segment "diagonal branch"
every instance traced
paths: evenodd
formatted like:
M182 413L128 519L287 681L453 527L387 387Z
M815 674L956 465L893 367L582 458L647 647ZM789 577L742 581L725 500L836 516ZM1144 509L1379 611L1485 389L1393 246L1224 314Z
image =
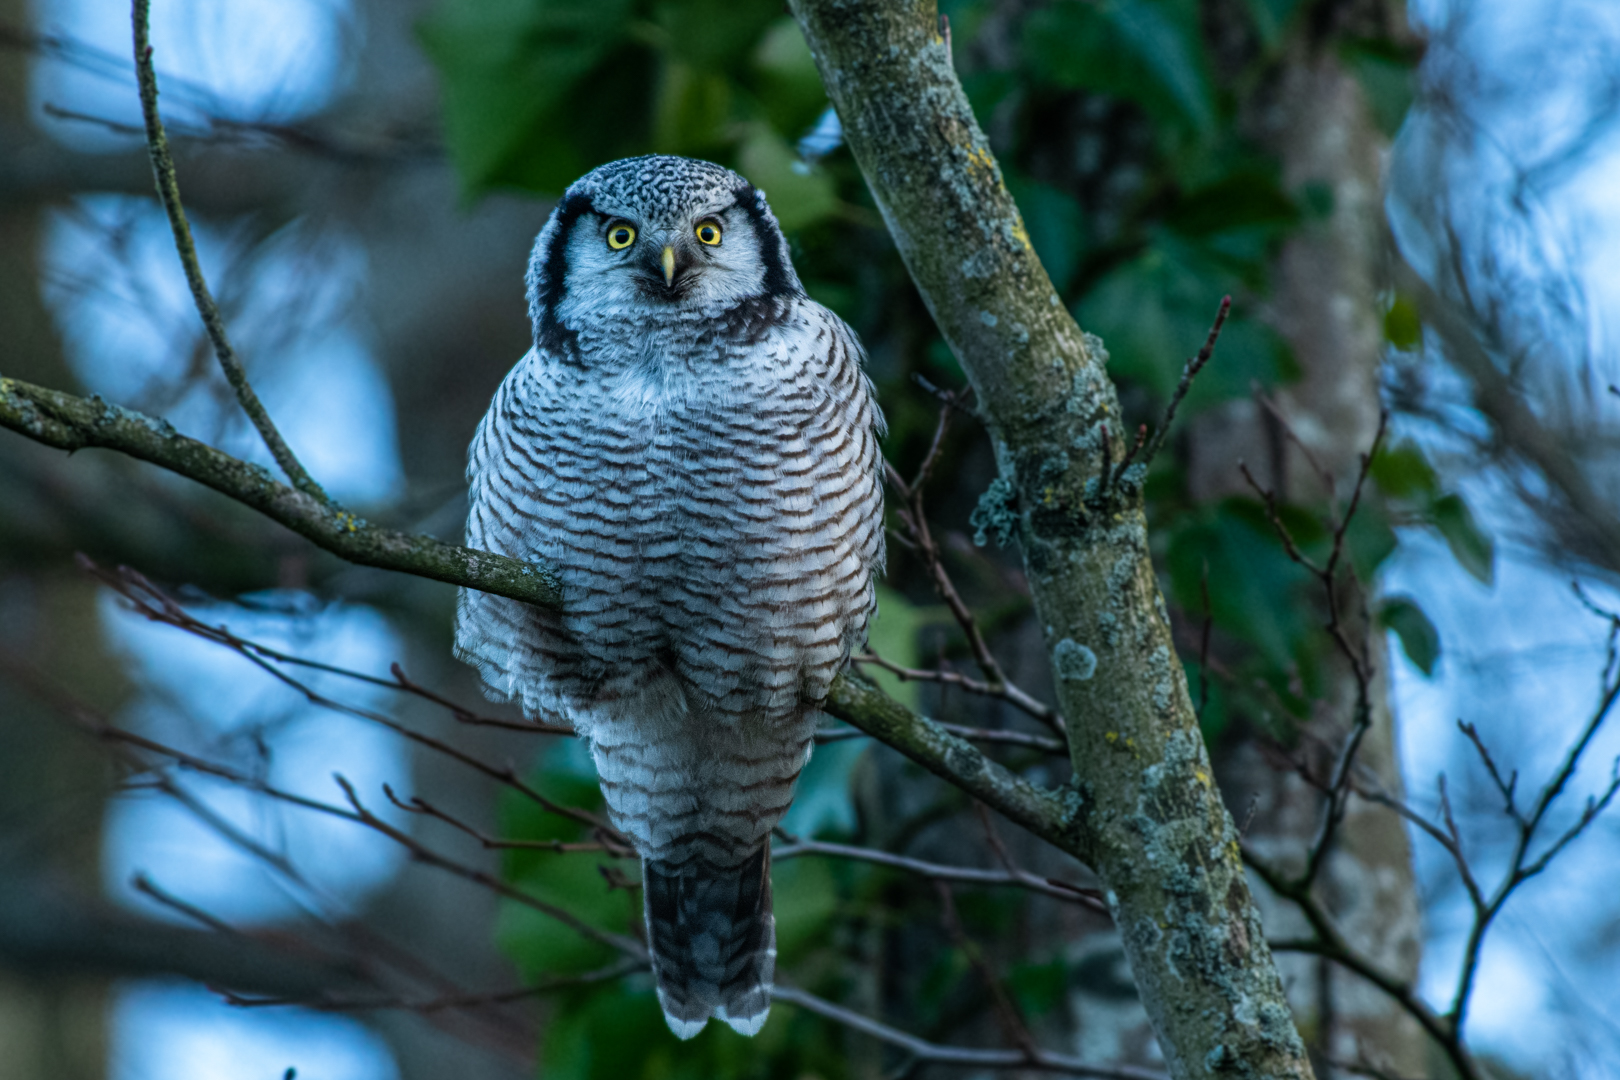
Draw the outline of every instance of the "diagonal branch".
M181 201L175 168L158 108L158 90L149 41L149 0L132 0L132 15L135 62L147 142L157 190L170 222L176 246L192 296L221 367L238 400L274 458L295 489L325 505L332 501L293 454L256 394L228 338L220 311L203 274L187 218Z
M854 672L845 672L834 681L824 707L827 713L858 727L1038 836L1088 863L1095 852L1081 812L1084 802L1079 792L1070 787L1054 793L1023 779L930 719L917 715Z
M350 563L408 573L551 608L561 604L561 583L552 568L376 526L337 506L278 482L264 470L176 432L166 421L104 402L0 377L0 424L43 444L70 451L94 447L114 450L157 465L221 493L265 515Z

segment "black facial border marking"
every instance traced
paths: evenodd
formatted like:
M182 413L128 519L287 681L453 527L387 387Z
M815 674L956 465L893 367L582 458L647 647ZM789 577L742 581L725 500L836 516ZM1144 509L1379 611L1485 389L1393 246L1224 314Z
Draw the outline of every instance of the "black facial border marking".
M763 198L757 188L745 183L732 189L736 200L735 205L746 213L757 239L765 270L762 286L764 297L774 299L793 295L795 291L783 262L781 235L766 218Z
M556 228L544 257L542 284L537 296L538 320L535 337L538 345L550 351L561 353L568 350L577 340L577 334L562 325L557 318L555 310L565 296L568 266L567 247L574 226L581 217L595 212L591 197L583 192L575 192L566 196L555 212Z

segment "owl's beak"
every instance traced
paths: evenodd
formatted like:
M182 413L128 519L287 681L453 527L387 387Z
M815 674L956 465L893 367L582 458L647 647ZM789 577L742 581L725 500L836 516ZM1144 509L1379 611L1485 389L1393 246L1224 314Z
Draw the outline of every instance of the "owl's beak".
M662 251L661 258L661 265L666 282L666 286L672 286L676 265L676 258L674 249L672 245L665 245Z

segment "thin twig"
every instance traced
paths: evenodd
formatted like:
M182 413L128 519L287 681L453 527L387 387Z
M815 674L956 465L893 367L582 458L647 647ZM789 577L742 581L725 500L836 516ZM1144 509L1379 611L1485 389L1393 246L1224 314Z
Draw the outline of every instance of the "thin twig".
M970 940L960 919L949 883L937 880L933 883L941 905L941 921L954 946L965 955L985 986L1008 1038L1022 1049L1028 1061L1034 1061L1039 1052L1026 1021L1008 995L1002 983L976 944Z
M891 464L885 462L885 478L904 503L894 509L904 527L913 551L922 558L938 595L943 599L962 630L991 694L1003 697L1029 712L1059 735L1066 738L1066 733L1060 716L1011 683L989 646L974 614L959 594L943 562L940 547L933 537L924 508L924 487L942 451L955 395L935 390L934 394L943 402L929 448L913 479L908 483Z
M135 63L146 136L156 187L168 217L178 252L195 304L220 365L241 406L293 487L325 504L332 501L288 447L253 388L229 340L219 308L211 294L201 268L192 234L180 197L175 169L158 107L158 89L149 40L149 0L131 0Z
M354 819L393 840L408 851L414 860L446 871L551 917L581 936L636 958L646 958L646 949L634 939L593 926L567 910L532 896L481 870L455 862L427 848L408 834L375 816L361 802L349 781L340 774L334 774L334 780L338 783L354 812Z
M648 967L647 961L627 957L608 966L584 973L541 980L532 985L502 990L442 995L434 997L413 999L400 996L348 997L325 995L314 997L276 997L252 996L216 989L226 1004L242 1008L298 1007L331 1012L397 1010L428 1014L449 1009L464 1009L509 1003L558 991L607 982Z
M946 1046L921 1039L869 1017L793 987L777 983L771 991L774 1000L794 1005L904 1051L919 1064L948 1065L974 1068L1023 1069L1060 1073L1103 1080L1166 1080L1164 1073L1131 1066L1096 1066L1069 1056L1040 1051L1031 1059L1021 1050L980 1049Z
M814 855L871 863L911 873L931 880L973 885L1018 887L1067 902L1079 904L1106 915L1108 910L1100 892L1018 870L1001 871L939 864L866 847L803 839L777 829L777 833L786 843L773 849L770 857L776 863L801 856Z
M1315 934L1311 938L1270 940L1269 945L1273 952L1301 952L1326 958L1363 978L1385 994L1418 1023L1444 1052L1461 1080L1486 1080L1465 1048L1453 1027L1421 1000L1412 983L1387 972L1377 963L1352 947L1308 886L1301 887L1296 880L1261 857L1246 844L1241 847L1243 861L1270 889L1296 904Z
M378 724L413 742L436 751L520 792L545 810L588 826L606 841L630 846L620 833L601 818L582 809L557 803L523 780L513 765L495 766L448 743L412 729L381 713L334 700L288 674L253 648L251 643L231 633L226 626L208 626L192 616L138 572L121 566L116 574L107 572L86 557L79 556L81 566L125 597L142 615L227 647L261 670L298 693L313 705Z
M491 837L418 796L413 796L407 801L400 799L386 782L382 787L386 798L397 808L406 812L436 819L477 840L486 850L538 850L559 853L604 853L616 858L635 857L633 849L600 840L591 842L566 842L559 840L516 840Z
M1142 460L1143 467L1150 465L1161 449L1168 435L1178 408L1190 389L1192 382L1212 357L1219 336L1231 309L1232 301L1230 296L1224 296L1221 302L1214 321L1204 344L1195 356L1188 360L1159 425L1150 442Z
M969 693L996 698L1006 701L1049 727L1058 722L1057 712L1009 682L992 683L975 680L956 672L940 669L920 669L906 667L892 662L872 652L851 656L852 663L875 665L893 674L902 681L931 682L955 686ZM1066 746L1047 740L1054 748L1054 752L1066 753Z

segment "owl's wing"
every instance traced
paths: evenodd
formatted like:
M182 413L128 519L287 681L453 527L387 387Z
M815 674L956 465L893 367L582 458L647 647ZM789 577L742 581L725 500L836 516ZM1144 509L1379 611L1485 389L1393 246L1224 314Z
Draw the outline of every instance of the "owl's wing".
M468 463L469 503L466 538L469 547L520 559L553 562L558 517L556 453L563 449L562 433L569 429L568 401L556 401L546 393L546 357L532 350L504 379L470 446ZM566 705L551 692L545 646L563 632L557 617L546 610L492 594L462 588L458 595L454 654L479 672L487 695L496 700L518 700L530 716L566 716Z

